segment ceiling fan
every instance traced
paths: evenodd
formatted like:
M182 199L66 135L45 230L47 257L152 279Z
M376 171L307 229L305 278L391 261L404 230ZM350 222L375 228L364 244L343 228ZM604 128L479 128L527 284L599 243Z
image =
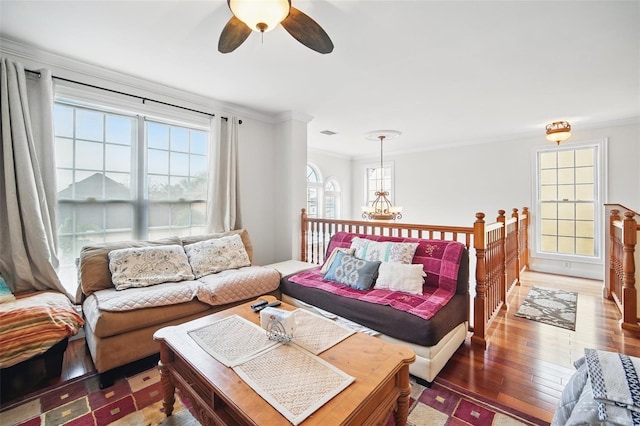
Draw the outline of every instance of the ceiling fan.
M221 33L217 49L222 53L228 53L233 51L245 41L252 31L264 33L270 31L280 24L298 41L309 48L323 54L332 52L334 46L326 32L311 18L301 11L291 6L291 0L226 0L233 15L227 23Z

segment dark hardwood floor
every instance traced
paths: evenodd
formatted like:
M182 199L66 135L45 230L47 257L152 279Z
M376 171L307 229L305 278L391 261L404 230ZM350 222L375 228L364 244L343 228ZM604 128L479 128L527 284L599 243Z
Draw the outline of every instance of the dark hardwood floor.
M501 312L488 330L488 346L486 350L472 345L467 340L445 367L439 376L455 384L547 421L551 420L563 387L574 371L573 362L582 356L585 347L622 352L629 355L640 357L640 338L622 333L618 324L619 313L613 302L602 298L602 282L525 271L522 277L522 285L513 290L509 298L509 307ZM576 331L571 331L513 316L533 285L579 292ZM66 352L60 381L65 381L91 372L94 368L82 338L70 342Z

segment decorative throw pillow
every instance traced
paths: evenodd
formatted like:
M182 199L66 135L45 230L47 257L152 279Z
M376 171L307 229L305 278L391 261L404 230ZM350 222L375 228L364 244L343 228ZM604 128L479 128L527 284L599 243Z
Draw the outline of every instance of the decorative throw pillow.
M354 255L355 251L355 249L351 248L335 248L331 253L329 256L325 261L320 271L322 274L326 274L331 266L335 258L338 251L343 252L350 255Z
M355 249L355 256L361 259L372 261L377 260L383 262L398 262L410 265L414 256L419 243L381 242L365 239L358 237L353 237L350 247Z
M16 300L15 296L13 294L8 286L2 277L1 275L0 278L0 303L11 302Z
M405 264L393 262L382 262L379 268L378 276L374 288L381 289L404 292L414 294L421 295L426 275L421 264Z
M175 282L195 279L183 247L179 245L168 245L166 246L156 246L120 249L109 252L109 266L112 276L112 282L117 290L122 290L133 287L144 287L167 282Z
M328 271L324 276L324 279L336 282L360 290L366 290L370 289L374 282L378 273L378 269L380 265L381 261L366 261L344 253L345 252L338 251L334 260Z
M240 235L236 234L230 236L207 240L191 244L185 246L185 250L196 278L230 269L235 269L246 266L251 264Z

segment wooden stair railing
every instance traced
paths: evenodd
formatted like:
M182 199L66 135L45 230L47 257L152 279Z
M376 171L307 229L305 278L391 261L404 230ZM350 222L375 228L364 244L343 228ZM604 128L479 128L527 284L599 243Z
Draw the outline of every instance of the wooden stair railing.
M617 304L622 316L620 323L621 328L636 333L640 333L640 326L638 322L637 306L638 300L636 285L636 276L635 253L640 226L634 218L640 215L632 210L619 206L625 209L624 220L620 215L620 210L615 208L610 211L609 225L610 233L608 286L606 294Z
M515 286L520 284L520 272L528 266L528 235L529 213L526 206L520 215L515 207L510 218L506 219L504 210L500 210L496 223L486 224L484 220L485 213L477 213L473 227L430 225L315 218L308 217L304 208L301 213L301 261L322 265L329 242L334 234L341 231L370 235L380 235L410 238L419 238L460 241L470 250L472 245L476 252L475 291L473 302L473 322L470 326L472 343L487 346L486 334L488 327L500 309L507 308L507 295Z

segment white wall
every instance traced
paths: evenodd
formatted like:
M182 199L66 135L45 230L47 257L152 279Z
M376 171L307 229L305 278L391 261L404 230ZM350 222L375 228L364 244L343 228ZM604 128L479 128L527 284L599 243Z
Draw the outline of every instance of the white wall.
M477 212L484 212L488 223L495 221L498 209L504 209L510 216L512 208L529 207L534 218L536 214L532 181L532 167L535 149L549 143L542 135L526 135L522 138L478 145L459 146L437 150L399 154L385 153L385 160L394 161L395 185L393 196L396 204L404 207L402 222L408 223L422 223L442 225L472 226ZM579 125L574 125L573 135L565 144L608 139L608 170L607 187L608 197L605 201L620 203L634 209L640 209L640 172L638 167L640 155L640 126L637 120L623 123L613 123L605 127L581 129ZM557 263L533 258L532 269L598 279L602 279L602 264L592 265L575 264L568 270ZM376 159L370 158L353 160L352 176L352 212L362 204L363 184L363 167Z

